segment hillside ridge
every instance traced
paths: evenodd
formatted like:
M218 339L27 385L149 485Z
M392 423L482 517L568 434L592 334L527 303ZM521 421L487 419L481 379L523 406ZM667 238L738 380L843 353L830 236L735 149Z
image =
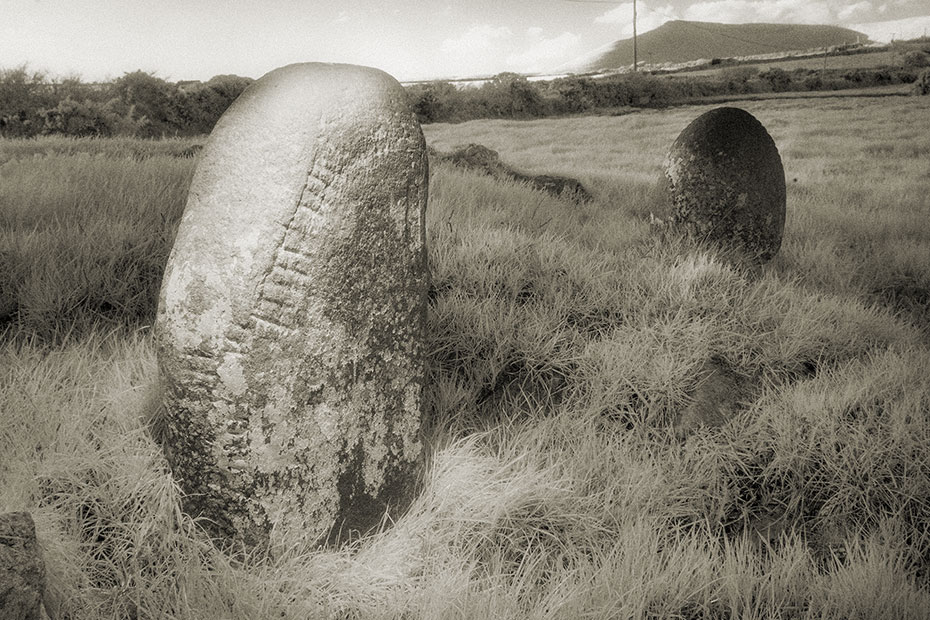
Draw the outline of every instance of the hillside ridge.
M637 56L640 64L680 63L701 59L726 58L795 51L869 42L867 35L841 26L761 23L729 24L680 20L674 20L637 37ZM612 48L585 67L592 71L632 66L633 61L633 39L622 39L613 44Z

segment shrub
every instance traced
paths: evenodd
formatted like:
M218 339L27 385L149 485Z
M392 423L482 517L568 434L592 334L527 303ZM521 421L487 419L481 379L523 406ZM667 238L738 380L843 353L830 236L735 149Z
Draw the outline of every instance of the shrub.
M624 80L625 85L630 89L631 97L631 104L640 106L666 103L671 100L671 92L669 80L637 72L626 76Z
M89 100L76 101L68 96L53 108L42 111L42 134L60 134L83 137L88 136L98 137L135 134L139 127L139 123L126 114L121 114L117 111L118 103L115 99L102 103Z
M806 90L818 90L822 89L824 84L822 79L818 73L813 72L803 78L802 84Z
M669 102L720 94L727 92L733 92L728 89L727 85L719 83L715 81L687 76L689 77L672 78L662 80L664 96L664 101Z
M120 135L145 137L209 134L219 117L253 80L233 75L219 75L204 84L197 82L170 83L145 72L128 73L113 82L101 84L84 84L79 78L69 77L62 80L50 80L41 72L30 72L23 66L13 69L0 69L0 137L32 137L42 134L61 134L77 136L103 136Z
M457 90L453 85L447 82L430 82L409 87L407 91L411 100L411 104L420 122L438 122L452 120L456 111Z
M40 110L51 102L52 92L44 74L40 72L29 72L25 65L9 70L0 70L0 137L27 137L36 135L41 125Z
M890 70L885 68L872 72L872 83L879 85L885 85L893 83L893 76Z
M523 76L513 73L506 72L497 75L479 89L484 97L489 111L492 116L510 118L526 118L539 116L543 114L544 108L539 90Z
M600 80L597 84L597 88L595 92L596 102L598 106L605 107L622 107L634 104L634 89L629 81L618 79L616 80Z
M864 71L860 69L854 69L856 70L846 72L842 75L843 79L849 82L856 84L861 84L864 80L866 75Z
M777 67L774 67L759 74L759 78L768 84L773 92L779 92L788 90L791 84L791 77L786 71Z
M176 119L180 133L191 135L210 133L217 121L236 98L252 83L253 79L230 75L217 75L204 84L198 82L179 84L172 105L175 109Z
M904 54L903 59L903 65L906 67L925 67L930 66L930 55L920 50L913 50Z
M920 74L915 82L914 92L919 95L930 95L930 69L926 69L920 73Z
M559 79L552 82L549 90L555 94L556 104L560 112L576 113L586 111L597 107L599 86L592 78L572 77Z
M161 137L167 135L177 135L181 126L177 103L179 97L175 86L149 73L138 71L131 73L127 73L113 83L112 88L115 95L139 124L138 134L144 137Z
M759 72L758 68L750 66L734 66L725 68L721 72L721 80L727 92L736 93L744 93L752 91L749 84L753 78L758 76Z

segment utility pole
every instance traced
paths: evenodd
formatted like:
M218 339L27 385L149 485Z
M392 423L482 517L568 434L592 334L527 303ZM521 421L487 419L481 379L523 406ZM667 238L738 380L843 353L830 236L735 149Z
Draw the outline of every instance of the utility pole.
M633 55L634 57L633 70L635 73L638 69L637 39L637 27L636 23L637 19L636 0L633 0Z
M821 73L821 83L823 83L827 66L827 58L828 48L826 47L824 48L823 65Z

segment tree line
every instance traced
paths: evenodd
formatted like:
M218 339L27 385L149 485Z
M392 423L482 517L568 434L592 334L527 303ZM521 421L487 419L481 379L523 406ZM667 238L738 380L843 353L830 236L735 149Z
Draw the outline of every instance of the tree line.
M235 75L218 75L205 82L194 81L171 83L144 71L137 71L105 83L86 83L77 78L51 79L41 71L30 71L24 66L0 71L0 137L28 137L53 134L102 137L120 135L151 138L156 137L198 135L209 133L225 110L253 80Z
M459 88L447 82L430 82L409 86L407 90L420 122L456 122L482 118L509 118L524 119L587 113L609 112L632 107L660 107L693 101L705 97L792 91L837 90L915 82L920 72L919 66L907 66L844 70L795 69L790 71L777 67L762 69L756 66L732 65L710 75L628 73L605 77L572 76L546 81L529 81L526 77L511 73L499 74L478 87Z
M721 71L706 75L629 73L606 77L572 76L546 81L533 81L514 73L501 73L477 87L460 88L449 82L438 81L408 85L406 90L420 122L456 122L481 118L524 119L608 111L632 107L659 107L712 96L805 90L833 90L915 82L925 58L899 66L847 70L785 69L737 65L721 67ZM251 82L252 78L220 74L205 82L196 81L168 82L141 70L104 83L85 83L76 78L53 80L41 72L30 72L25 66L0 71L0 137L30 137L53 134L101 137L119 135L149 138L208 134L225 110Z

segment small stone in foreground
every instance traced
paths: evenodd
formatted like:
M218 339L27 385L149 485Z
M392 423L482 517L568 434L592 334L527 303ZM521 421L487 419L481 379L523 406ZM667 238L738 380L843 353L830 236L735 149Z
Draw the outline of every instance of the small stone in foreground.
M45 566L37 543L34 521L28 512L13 512L0 515L0 617L4 620L38 620L41 616L41 603L45 586Z
M746 396L748 379L732 370L724 360L715 355L704 362L698 372L698 382L691 396L689 405L684 409L675 424L676 432L680 435L688 435L700 427L711 428L718 428L729 422L740 411L740 404Z

